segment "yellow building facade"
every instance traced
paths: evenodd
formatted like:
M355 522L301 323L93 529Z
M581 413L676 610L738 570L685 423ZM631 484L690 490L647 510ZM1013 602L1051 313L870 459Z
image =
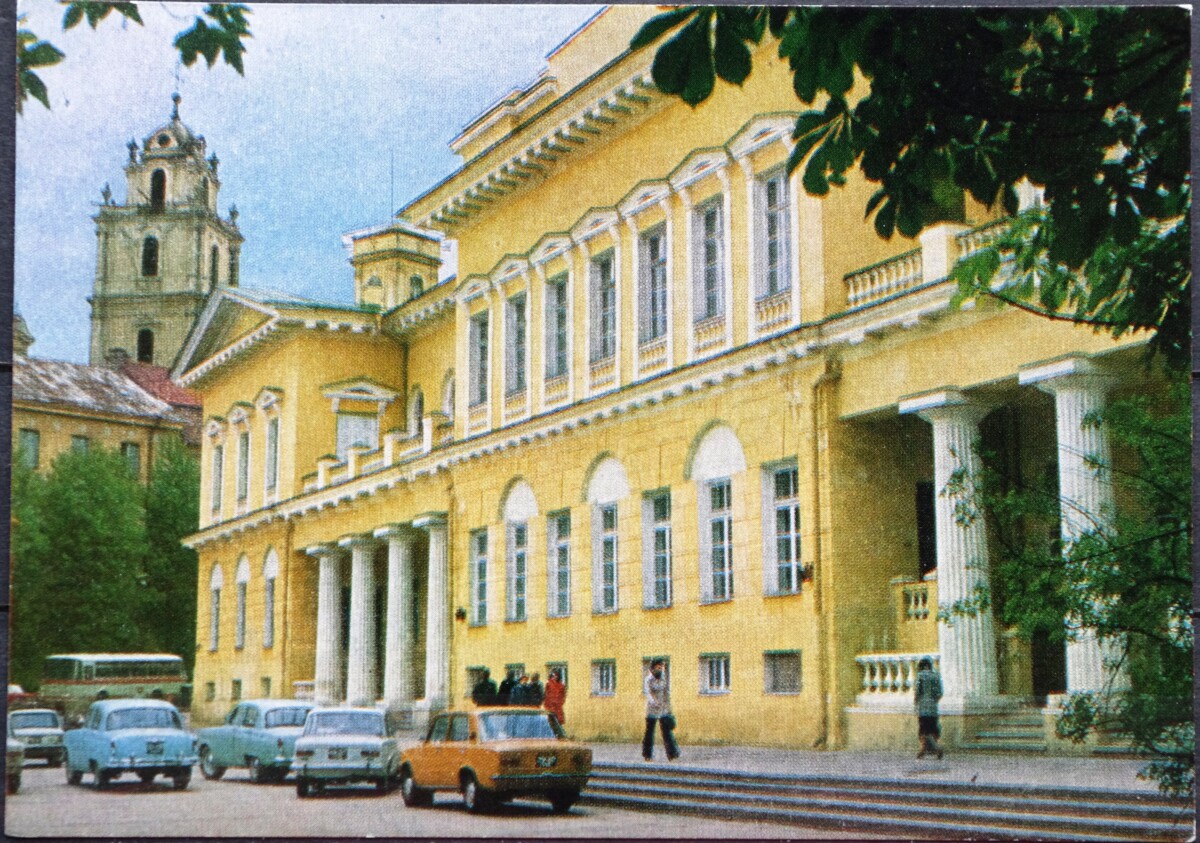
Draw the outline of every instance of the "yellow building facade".
M651 7L610 7L549 57L547 71L470 123L452 145L465 164L382 226L350 234L356 306L337 307L247 288L216 290L181 353L174 377L204 397L201 529L187 541L201 556L195 718L215 721L238 696L311 694L322 702L381 703L422 721L431 710L465 705L481 668L567 675L566 723L577 738L634 740L643 730L642 678L649 658L666 658L681 740L799 747L913 744L912 680L920 657L937 660L946 685L943 724L950 742L970 742L990 719L1028 710L1053 712L1058 695L1110 680L1094 641L1055 649L1016 641L986 613L939 623L937 609L987 583L988 536L982 525L958 525L942 488L956 469L974 470L973 444L983 442L1029 472L1047 471L1094 511L1111 511L1112 488L1076 456L1108 446L1081 416L1132 386L1139 345L1013 310L954 306L950 268L994 237L1005 221L968 202L962 223L934 226L912 241L878 239L862 211L873 188L857 179L817 200L784 171L797 107L786 68L764 47L743 87L721 86L697 109L658 93L648 75L653 52L625 48ZM457 244L457 276L439 281L439 257L450 240Z

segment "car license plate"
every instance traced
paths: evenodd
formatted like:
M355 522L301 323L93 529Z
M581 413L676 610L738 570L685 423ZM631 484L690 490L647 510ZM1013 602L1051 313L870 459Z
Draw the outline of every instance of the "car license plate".
M151 755L162 755L164 752L164 744L161 742L151 742L147 744L147 752Z
M37 745L41 743L41 737L28 737L23 739L27 743L30 745Z
M347 760L347 748L343 747L334 747L329 749L328 756L330 760Z
M538 755L536 761L539 768L553 768L557 763L557 755Z

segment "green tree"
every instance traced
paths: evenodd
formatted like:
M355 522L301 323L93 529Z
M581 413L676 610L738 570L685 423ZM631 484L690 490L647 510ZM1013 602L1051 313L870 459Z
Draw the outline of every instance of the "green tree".
M201 55L211 69L219 56L240 74L244 74L242 54L246 51L242 40L252 38L247 17L251 10L246 5L216 3L205 6L202 16L197 16L192 26L177 35L173 43L185 65L191 67ZM50 109L48 88L34 69L56 65L66 57L64 53L23 26L26 19L23 15L17 20L22 27L18 29L16 45L16 111L22 113L24 102L31 96ZM126 21L144 24L136 2L102 2L98 0L79 0L65 3L63 30L72 29L85 19L93 30L114 12Z
M821 197L856 168L878 188L864 210L881 236L914 236L930 223L959 220L963 193L988 206L1017 211L1016 184L1026 178L1045 189L1046 210L1036 213L1006 245L1016 255L1017 278L999 291L992 288L1002 248L987 249L955 273L964 296L995 296L1054 318L1066 317L1115 334L1152 330L1151 348L1179 368L1186 364L1190 325L1190 43L1188 10L1168 7L983 8L721 7L687 6L648 20L630 44L636 50L673 33L656 51L651 73L660 89L696 106L711 95L717 78L739 86L752 70L752 48L768 33L791 68L795 96L809 108L797 118L789 169L802 168L806 192Z
M155 649L182 655L190 676L194 659L198 558L196 552L181 545L181 539L198 529L200 473L197 459L180 440L171 438L163 441L152 467L145 505L148 549L144 569L146 587L141 626L148 642L152 642Z
M44 480L22 470L14 473L14 512L19 520L13 547L14 598L18 603L13 622L13 675L36 687L41 658L52 652L141 649L143 638L137 619L144 585L143 568L147 547L143 490L120 455L100 448L84 452L67 451L57 457Z

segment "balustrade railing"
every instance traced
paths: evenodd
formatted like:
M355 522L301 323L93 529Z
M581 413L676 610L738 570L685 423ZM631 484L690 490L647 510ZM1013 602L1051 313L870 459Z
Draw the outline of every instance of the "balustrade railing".
M719 315L694 323L694 347L696 352L701 352L723 343L726 335L726 321L723 315Z
M791 290L785 290L768 297L760 299L755 302L755 320L758 333L763 333L788 323L791 318Z
M614 384L616 380L616 357L610 357L592 362L590 366L590 387L592 391Z
M563 402L568 398L569 386L569 377L565 374L556 377L547 379L545 383L544 402L548 405L554 405Z
M958 258L963 259L991 245L1007 228L1010 220L1003 219L988 223L958 234L956 238Z
M860 707L880 707L907 706L911 708L918 664L923 659L929 658L936 668L939 662L938 653L870 653L857 656L856 661L863 673L863 685L856 701Z
M845 276L849 306L854 307L883 299L896 293L913 288L921 284L923 279L922 256L920 249L914 249L895 258L855 272Z
M664 368L668 364L667 349L667 341L665 336L641 344L638 349L638 357L639 371L644 374Z
M929 617L930 611L929 586L923 583L903 586L901 591L902 595L904 618L907 621L925 620Z

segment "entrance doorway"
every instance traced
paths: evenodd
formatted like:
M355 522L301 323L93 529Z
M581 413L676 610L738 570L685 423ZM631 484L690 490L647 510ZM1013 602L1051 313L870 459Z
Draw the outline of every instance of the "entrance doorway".
M1065 645L1059 636L1052 639L1049 630L1038 630L1033 634L1031 642L1032 692L1039 702L1044 705L1046 695L1066 693L1066 662Z

